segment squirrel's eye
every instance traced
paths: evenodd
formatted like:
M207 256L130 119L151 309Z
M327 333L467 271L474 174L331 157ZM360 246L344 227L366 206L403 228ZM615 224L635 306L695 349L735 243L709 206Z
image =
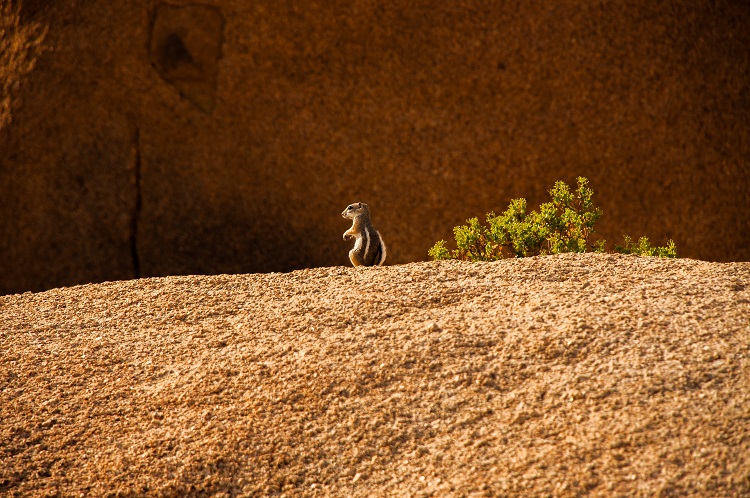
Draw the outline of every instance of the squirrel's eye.
M347 210L351 211L353 209L353 205L352 207L351 205L347 207Z

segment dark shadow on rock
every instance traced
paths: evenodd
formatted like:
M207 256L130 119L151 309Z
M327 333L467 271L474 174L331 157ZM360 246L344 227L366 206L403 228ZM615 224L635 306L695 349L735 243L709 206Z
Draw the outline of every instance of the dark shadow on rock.
M194 5L182 7L160 4L155 11L149 47L151 62L164 80L176 88L180 94L206 113L210 113L214 110L217 85L218 63L221 57L221 48L223 39L224 19L219 10L208 6Z

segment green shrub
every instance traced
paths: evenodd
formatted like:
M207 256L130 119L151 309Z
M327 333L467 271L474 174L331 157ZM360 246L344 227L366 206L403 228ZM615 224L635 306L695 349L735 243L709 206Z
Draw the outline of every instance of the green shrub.
M670 239L666 247L655 247L651 246L648 237L640 237L637 244L632 241L631 237L624 235L624 245L622 246L617 245L615 249L617 252L625 254L636 254L646 256L655 256L667 258L677 258L676 247L674 241Z
M594 225L604 213L592 204L593 193L586 178L578 177L577 188L574 192L563 181L558 181L549 192L552 200L540 206L539 211L527 212L527 201L522 198L511 200L507 210L500 215L491 212L486 215L487 226L480 224L478 218L469 218L467 224L453 228L457 248L452 251L447 248L444 240L439 241L427 252L433 260L457 259L472 261L492 261L509 257L521 257L569 252L604 251L605 240L598 240L592 243L590 239L595 232ZM616 252L665 257L676 257L676 247L671 239L666 247L652 247L647 238L641 237L636 245L629 236L625 236L624 246L616 246Z

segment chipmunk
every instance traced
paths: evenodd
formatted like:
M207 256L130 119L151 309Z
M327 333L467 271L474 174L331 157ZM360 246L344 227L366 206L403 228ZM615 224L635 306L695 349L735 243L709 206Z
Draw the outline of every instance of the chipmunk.
M363 203L355 203L350 205L341 213L342 217L353 220L352 227L343 234L344 241L351 237L355 237L355 244L353 248L348 254L353 266L369 266L382 265L386 259L387 251L386 246L379 232L373 227L370 216L368 205Z

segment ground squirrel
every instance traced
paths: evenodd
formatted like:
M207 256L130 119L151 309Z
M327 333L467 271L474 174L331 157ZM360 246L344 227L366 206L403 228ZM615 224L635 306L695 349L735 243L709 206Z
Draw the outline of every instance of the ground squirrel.
M350 205L341 213L342 217L353 220L352 227L343 234L344 241L351 237L355 237L355 244L353 248L348 254L353 266L369 266L382 265L386 258L387 253L386 246L380 234L373 226L370 217L368 205L363 203L355 203Z

